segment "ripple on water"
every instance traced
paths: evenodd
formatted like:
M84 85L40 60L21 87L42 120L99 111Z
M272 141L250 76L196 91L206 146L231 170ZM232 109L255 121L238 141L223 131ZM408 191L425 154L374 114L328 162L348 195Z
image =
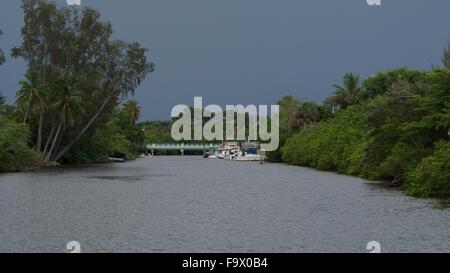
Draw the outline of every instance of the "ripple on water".
M379 241L386 252L415 252L450 251L450 239L448 231L450 220L450 201L407 197L401 191L358 178L279 164L259 164L213 160L204 160L200 157L156 157L120 164L106 164L83 167L57 168L31 172L0 175L0 252L64 252L67 241L80 241L85 252L130 252L134 251L197 252L318 252L366 252L367 243L374 240Z

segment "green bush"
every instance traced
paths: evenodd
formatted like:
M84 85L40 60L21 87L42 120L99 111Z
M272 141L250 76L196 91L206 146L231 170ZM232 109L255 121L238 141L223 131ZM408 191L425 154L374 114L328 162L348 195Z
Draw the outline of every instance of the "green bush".
M450 141L441 141L436 144L435 152L430 156L422 160L420 164L409 173L406 182L405 188L408 195L427 197L450 197Z
M363 96L367 99L374 98L378 96L383 95L391 89L396 83L401 82L406 82L413 86L420 85L424 75L424 73L420 71L412 70L405 68L398 68L400 69L389 70L382 72L376 74L370 77L363 82L364 92Z
M23 124L19 124L9 119L5 116L0 114L0 172L9 171L18 171L27 167L36 166L39 162L40 157L38 153L30 148L29 148L27 143L29 135L28 128Z
M371 179L391 181L404 186L409 195L450 197L450 187L449 146L447 142L450 125L450 71L439 69L426 72L420 72L401 69L380 74L365 81L366 92L372 92L368 99L360 104L337 111L334 117L310 126L288 139L281 150L283 161L293 164L360 176Z
M379 167L377 171L379 177L386 179L392 179L395 181L405 181L405 175L420 163L422 159L431 153L433 151L430 149L422 148L418 148L410 144L406 143L400 142L393 148L390 154L386 159Z
M125 154L128 159L135 159L135 147L127 137L123 134L122 130L118 124L118 119L113 115L103 128L99 128L92 136L86 135L78 144L73 147L67 157L65 163L76 164L85 164L106 162L110 156L113 156L116 152Z
M362 154L365 146L365 137L366 133L363 115L361 115L362 106L355 106L343 111L338 112L335 118L325 122L310 126L288 140L283 148L283 160L291 164L314 167L323 170L336 171L344 173L350 172L355 174L357 169L361 169L360 162L357 158L362 158Z

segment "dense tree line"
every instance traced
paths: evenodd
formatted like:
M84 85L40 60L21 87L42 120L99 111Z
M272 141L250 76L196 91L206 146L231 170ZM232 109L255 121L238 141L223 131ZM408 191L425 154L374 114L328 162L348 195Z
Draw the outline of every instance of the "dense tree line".
M26 125L15 122L13 118L1 111L0 116L0 172L7 171L17 171L27 167L35 166L39 160L39 154L28 146L29 135L29 131ZM0 110L4 110L3 106L0 104Z
M89 8L81 10L70 7L59 8L56 4L42 0L22 0L24 23L21 32L23 42L12 50L12 57L25 59L28 71L20 83L15 106L5 105L5 100L0 94L0 171L11 171L35 165L40 161L56 161L64 163L81 163L102 162L118 153L130 158L143 151L143 144L173 142L169 132L173 121L136 123L140 115L138 102L127 99L155 67L147 58L147 50L138 44L112 39L112 25L101 21L99 12ZM271 160L361 176L366 178L389 181L394 185L401 185L408 194L417 196L450 197L450 41L442 57L443 67L424 72L404 68L382 72L363 80L357 74L349 73L344 76L342 85L333 85L333 92L322 105L301 101L291 95L280 99L280 150L269 154ZM0 65L5 62L5 53L0 49Z
M149 121L141 124L144 130L144 139L145 143L156 143L154 144L170 143L174 142L171 136L171 130L172 122L166 121L167 122L161 121Z
M39 157L38 153L28 147L29 131L27 126L15 121L13 107L7 106L6 104L6 99L0 94L0 172L5 171L14 171L37 164ZM0 66L5 62L5 57L3 52L0 48ZM2 33L0 29L0 37Z
M20 88L17 93L15 106L8 118L24 127L27 132L27 142L44 161L52 161L76 163L101 161L116 148L130 156L142 148L143 137L135 123L139 116L139 107L135 101L128 101L125 106L119 107L155 67L147 58L147 49L143 48L136 42L130 43L112 38L112 27L110 23L100 21L100 15L96 10L89 8L79 9L71 7L58 7L55 3L42 0L21 0L24 13L24 24L21 30L22 38L21 44L12 49L11 57L24 59L27 64L27 72L20 84ZM99 148L100 139L109 144ZM110 138L101 137L108 133ZM4 60L2 51L0 62ZM110 143L115 139L117 143Z
M360 83L358 75L346 74L343 86L334 86L335 92L324 102L334 110L331 118L327 118L318 122L312 122L307 126L296 128L297 132L287 139L286 144L281 148L282 160L292 164L355 175L371 179L390 181L394 185L402 185L407 194L426 197L450 197L450 147L449 143L450 123L450 70L435 68L430 71L416 71L403 68L376 74ZM284 126L290 127L288 120L283 120ZM442 60L448 59L448 50ZM286 113L293 113L289 109Z
M65 163L94 163L107 161L109 157L124 157L127 159L134 159L136 155L145 152L144 143L144 136L142 126L136 124L136 120L139 119L140 113L139 107L137 101L131 100L121 106L113 109L105 125L99 127L91 137L82 138L79 143L75 144L73 149L65 158Z
M22 0L25 22L22 30L22 44L13 49L12 55L27 60L28 70L25 80L21 81L21 88L17 96L17 106L22 111L23 119L35 133L36 149L42 153L45 160L58 161L69 154L72 147L84 137L92 137L98 127L105 124L111 112L120 101L130 95L153 68L153 64L148 62L145 49L137 43L130 43L112 39L112 24L99 22L100 14L96 11L87 7L81 11L70 7L58 8L55 4L40 0Z
M325 120L332 116L332 105L326 104L320 106L313 102L308 102L302 101L296 98L291 94L282 98L278 103L280 107L279 121L280 127L280 146L283 147L288 139L308 126ZM276 151L270 152L267 155L270 161L278 162L282 161L282 150L280 149Z

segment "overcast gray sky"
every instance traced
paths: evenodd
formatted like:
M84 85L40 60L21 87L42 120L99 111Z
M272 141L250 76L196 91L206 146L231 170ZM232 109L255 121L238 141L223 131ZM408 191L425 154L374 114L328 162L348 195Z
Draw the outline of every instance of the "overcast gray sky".
M136 97L141 103L143 114L142 119L168 119L172 107L177 104L193 104L193 96L204 96L204 104L274 104L284 95L291 93L305 100L320 102L330 94L332 83L339 83L346 72L356 72L365 77L382 70L405 66L420 69L427 69L434 65L439 65L443 48L450 37L450 0L382 0L382 6L371 7L363 0L82 0L82 5L96 7L101 13L104 20L112 22L116 38L138 41L150 49L149 56L156 64L156 69L136 92ZM0 47L5 51L20 43L20 28L24 22L19 0L7 0L0 3L0 28L5 33L0 41ZM7 64L0 66L0 91L12 103L25 67L24 61L8 58ZM57 0L62 6L67 0Z

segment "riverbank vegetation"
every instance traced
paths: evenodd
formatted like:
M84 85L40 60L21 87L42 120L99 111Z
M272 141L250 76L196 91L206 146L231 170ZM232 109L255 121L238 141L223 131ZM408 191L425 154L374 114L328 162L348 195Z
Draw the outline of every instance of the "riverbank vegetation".
M370 179L384 180L404 188L407 194L424 197L450 197L450 147L449 143L450 123L450 89L449 50L445 50L443 60L445 68L434 68L429 71L419 71L403 68L379 73L363 81L356 74L347 74L344 78L342 86L334 85L334 92L319 109L332 109L331 114L327 111L318 111L326 114L321 116L316 113L311 116L321 119L308 119L305 124L299 102L294 106L296 112L291 109L292 103L286 104L285 100L281 102L281 127L292 128L292 124L302 124L294 128L295 133L290 132L279 152L282 161L292 164L311 167L323 170L355 175Z
M24 24L21 30L22 42L11 50L11 57L23 59L27 65L26 73L19 83L15 106L5 105L5 100L0 94L0 171L13 171L50 162L69 164L104 162L110 157L131 158L144 151L143 143L172 143L170 128L173 121L137 123L140 113L139 102L127 99L154 69L154 64L148 60L147 50L138 43L112 39L113 28L110 23L101 21L99 12L90 8L59 7L55 3L43 0L22 0ZM442 57L443 67L424 71L403 68L382 72L365 79L354 73L345 74L342 85L334 85L332 94L321 104L301 101L291 95L280 99L280 150L267 154L270 160L359 176L370 179L389 181L392 185L402 186L409 195L428 197L450 197L450 42ZM6 61L6 51L0 49L0 66Z
M0 96L0 172L9 171L17 171L27 167L35 166L39 161L39 154L34 150L29 147L28 143L29 135L29 131L26 125L17 122L9 115L7 108L4 104L4 98Z
M39 154L32 149L28 145L29 131L26 125L15 122L14 114L11 107L5 104L7 102L0 92L0 172L7 171L17 171L23 168L37 165ZM3 50L0 49L0 66L5 62L5 56ZM0 39L2 34L0 29Z
M111 38L113 31L110 23L100 21L100 15L96 10L89 8L58 7L55 3L42 0L22 0L22 7L24 11L24 24L21 31L22 43L11 50L12 57L24 59L27 64L27 71L20 83L20 88L17 93L15 106L9 106L9 114L1 113L0 146L9 147L7 140L16 144L16 149L30 147L26 151L38 156L40 161L53 161L63 163L84 163L105 161L109 156L119 155L132 158L143 147L143 137L141 129L136 126L136 121L139 117L139 106L135 100L124 103L146 77L155 67L147 58L147 49L143 48L136 42L131 43ZM28 164L28 154L7 148L2 148L2 153L13 154L15 158L22 158L24 163L11 164L18 169ZM11 163L6 157L0 157L0 170L9 170ZM0 54L0 64L4 61L4 54Z

